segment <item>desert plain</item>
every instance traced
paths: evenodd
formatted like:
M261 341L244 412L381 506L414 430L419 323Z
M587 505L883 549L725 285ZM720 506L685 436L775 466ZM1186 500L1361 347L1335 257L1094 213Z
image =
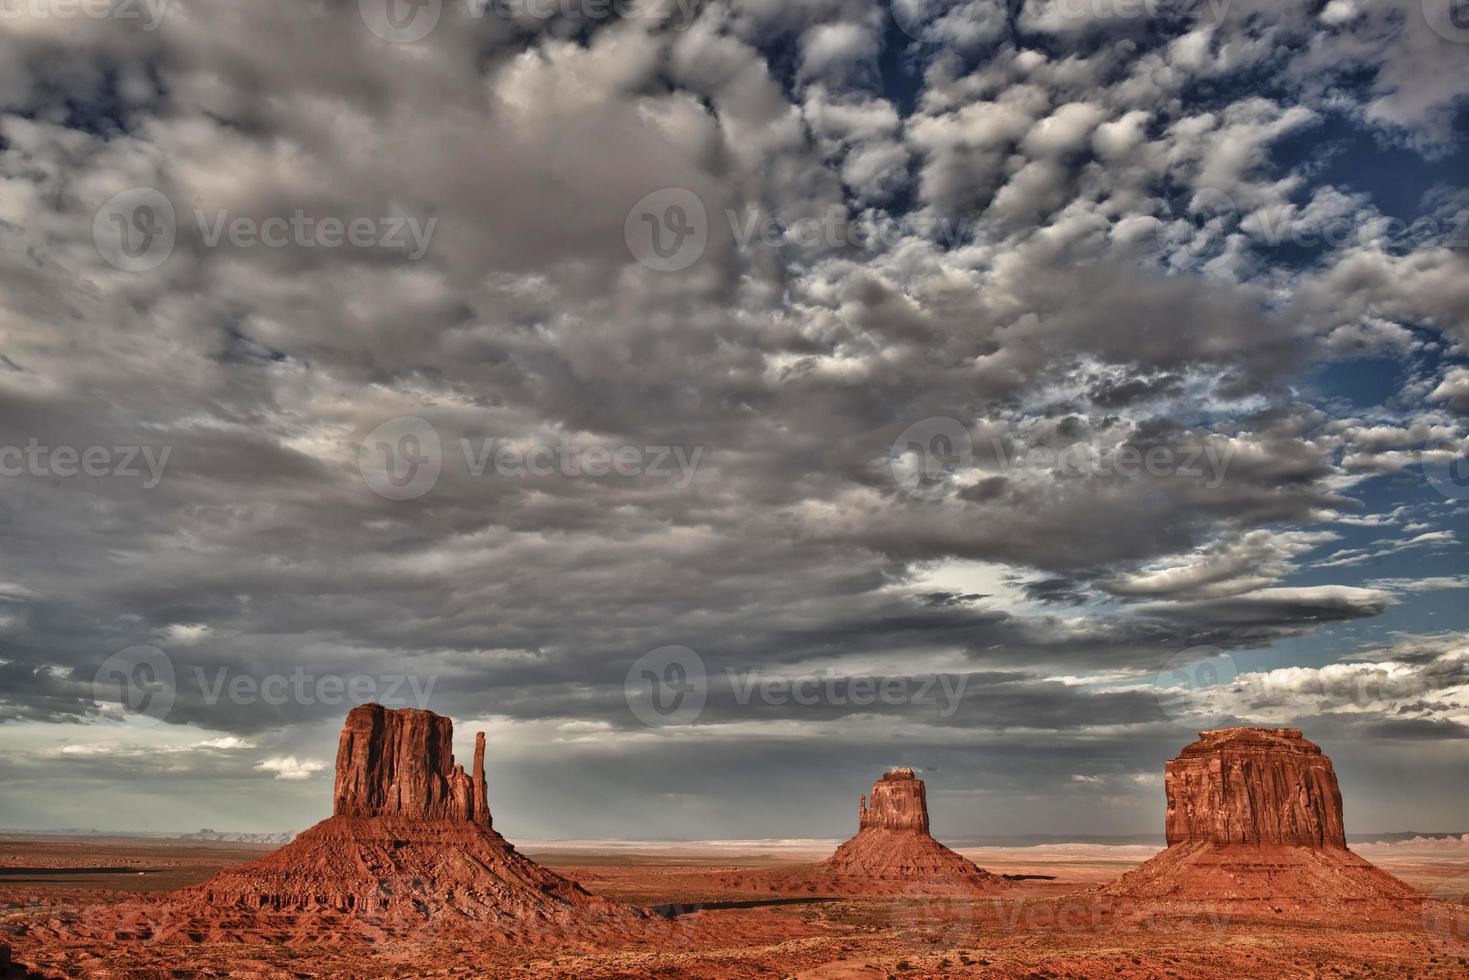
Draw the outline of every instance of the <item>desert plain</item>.
M1144 845L1059 844L1017 847L956 848L976 864L1014 883L998 897L824 899L757 896L721 885L739 874L792 872L829 856L838 841L659 843L523 841L522 853L600 896L652 910L645 932L608 940L518 945L457 933L343 943L39 942L20 926L201 883L219 871L249 863L275 850L275 845L198 842L164 838L0 836L0 924L12 949L12 976L147 977L208 976L259 977L768 977L875 978L968 975L1002 977L1469 977L1469 907L1458 904L1469 884L1469 841L1455 838L1352 845L1355 851L1441 903L1430 900L1422 910L1307 924L1269 911L1251 917L1137 914L1095 891L1162 849Z

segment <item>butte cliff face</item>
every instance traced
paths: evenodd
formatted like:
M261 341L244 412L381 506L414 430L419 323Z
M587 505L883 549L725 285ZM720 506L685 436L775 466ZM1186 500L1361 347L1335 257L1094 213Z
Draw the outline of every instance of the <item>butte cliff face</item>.
M484 770L485 739L478 734L471 773L454 762L452 721L431 712L369 704L350 711L339 742L332 815L258 861L222 872L200 885L178 891L157 902L114 906L82 920L94 936L196 941L262 940L291 944L429 937L464 929L479 939L529 940L545 934L594 936L620 935L645 917L639 910L600 898L523 856L491 827ZM63 923L55 930L58 937L79 932Z
M487 827L491 826L484 769L485 734L477 733L472 775L454 762L452 746L453 728L451 720L428 711L408 709L390 710L374 703L354 708L349 714L339 741L334 792L334 815L344 817L374 817L387 816L426 821L468 821Z
M1341 794L1332 762L1297 729L1232 728L1201 733L1201 737L1166 764L1167 817L1166 832L1168 845L1199 840L1220 844L1281 844L1311 847L1346 847Z
M794 872L729 877L724 882L734 887L786 893L862 896L955 896L992 893L1010 887L1012 882L982 869L934 839L929 832L929 820L924 783L909 768L890 769L874 784L871 795L860 798L857 834L839 846L832 856L814 867Z
M1189 908L1225 909L1241 913L1334 912L1364 903L1400 903L1422 899L1413 889L1350 851L1346 846L1341 791L1330 759L1297 729L1236 727L1205 732L1165 766L1167 849L1102 891L1115 896Z
M899 768L888 771L873 787L870 804L864 795L859 804L859 831L872 829L912 831L925 835L930 834L924 782L916 778L912 769Z

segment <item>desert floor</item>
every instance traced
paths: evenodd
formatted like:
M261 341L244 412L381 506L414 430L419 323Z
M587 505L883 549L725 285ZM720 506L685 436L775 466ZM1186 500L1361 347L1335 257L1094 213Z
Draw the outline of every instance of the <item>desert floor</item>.
M211 943L39 943L20 931L28 923L203 881L217 869L253 860L272 847L131 838L51 838L0 836L0 940L13 946L13 958L50 976L127 977L241 976L246 977L562 976L569 977L915 977L965 975L1004 977L1469 977L1469 907L1430 902L1421 910L1312 923L1280 921L1266 909L1260 919L1122 914L1087 891L1142 863L1154 848L1084 845L960 850L984 868L1016 877L1016 886L997 899L775 899L721 889L720 875L818 860L830 851L777 845L630 847L528 845L522 851L599 894L652 909L647 932L596 948L563 941L529 944L494 943L468 933L375 943L329 936L298 945ZM1469 887L1469 844L1358 846L1362 854L1430 895L1461 900Z

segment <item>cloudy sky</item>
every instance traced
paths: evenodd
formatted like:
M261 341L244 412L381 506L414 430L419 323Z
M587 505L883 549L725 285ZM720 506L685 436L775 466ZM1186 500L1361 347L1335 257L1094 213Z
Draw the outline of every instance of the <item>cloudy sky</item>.
M741 838L848 834L857 795L892 764L923 770L939 835L1158 832L1163 821L1162 764L1201 728L1234 722L1300 726L1337 761L1351 831L1468 830L1469 525L1469 26L1447 0L1010 0L423 0L97 0L0 0L0 828L299 830L327 812L336 733L350 703L417 704L489 732L490 804L511 837Z

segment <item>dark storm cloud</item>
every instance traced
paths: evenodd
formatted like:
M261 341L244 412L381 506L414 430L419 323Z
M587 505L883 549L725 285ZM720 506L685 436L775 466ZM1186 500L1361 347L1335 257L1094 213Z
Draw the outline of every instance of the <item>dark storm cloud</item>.
M1182 602L1166 606L1147 607L1160 615L1212 624L1242 624L1281 625L1306 622L1331 622L1379 615L1393 602L1390 595L1376 590L1342 587L1272 589L1217 599Z
M1156 377L1140 377L1123 380L1103 379L1088 393L1089 400L1095 405L1104 409L1121 408L1140 401L1148 401L1164 396L1179 394L1182 386L1180 377L1169 375Z
M1077 588L1075 583L1070 580L1062 578L1052 578L1024 584L1024 589L1029 598L1043 603L1080 604L1088 597L1085 591Z
M91 686L73 683L55 673L43 662L45 658L31 653L23 663L18 658L19 651L10 648L8 652L0 651L0 706L0 722L20 720L65 721L80 721L95 713L96 707ZM17 659L2 659L8 655Z

